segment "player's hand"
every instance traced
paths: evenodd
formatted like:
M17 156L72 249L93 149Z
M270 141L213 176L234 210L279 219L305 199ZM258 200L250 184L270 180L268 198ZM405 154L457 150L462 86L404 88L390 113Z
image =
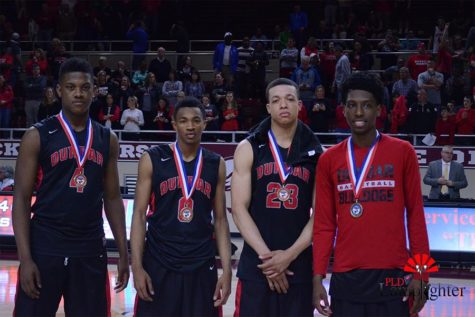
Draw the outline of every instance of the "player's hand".
M332 313L329 303L328 298L327 292L324 286L323 285L321 277L317 276L314 276L313 281L313 304L314 306L321 315L326 316L330 316ZM323 300L323 304L322 306L322 302Z
M126 288L128 284L130 272L129 271L129 267L128 258L126 257L120 257L117 266L118 270L118 274L115 287L114 288L115 292L118 293L120 292Z
M231 293L231 278L232 280L231 272L226 272L221 275L217 282L215 290L213 297L214 305L214 307L218 307L226 304L227 301Z
M41 280L40 273L36 265L33 260L29 260L25 261L21 261L20 266L20 284L22 288L26 295L33 299L39 299L40 295L41 284Z
M413 300L414 299L412 308L410 312L411 315L416 314L420 312L424 306L427 300L427 297L425 291L427 287L427 283L423 281L413 279L407 288L405 298L404 296L403 301L407 300L409 296L413 296Z
M292 256L289 251L277 250L258 256L264 263L257 265L262 270L265 275L271 278L275 278L278 275L284 272L288 275L293 275L293 272L287 270L288 267L293 260Z
M281 274L273 278L268 277L266 276L269 286L272 291L275 291L280 294L286 294L290 286L288 282L287 277L285 273L281 273Z
M150 277L146 271L142 267L134 270L133 271L134 286L136 290L138 295L142 300L151 302L153 300L152 296L154 295L154 291L151 278Z

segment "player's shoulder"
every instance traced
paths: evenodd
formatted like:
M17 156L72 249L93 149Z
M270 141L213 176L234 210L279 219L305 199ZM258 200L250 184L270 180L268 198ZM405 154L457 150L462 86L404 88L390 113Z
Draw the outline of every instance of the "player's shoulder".
M171 157L173 154L169 144L158 144L160 145L153 146L146 151L151 158L157 158L162 157L164 158Z
M329 160L331 161L338 157L342 156L340 155L345 155L346 151L346 145L347 139L345 139L345 140L337 144L330 147L327 147L324 152L320 155L319 161L320 163L322 159L325 160Z
M203 157L205 160L207 159L214 160L218 160L218 162L221 158L221 155L204 147L202 147L203 151Z

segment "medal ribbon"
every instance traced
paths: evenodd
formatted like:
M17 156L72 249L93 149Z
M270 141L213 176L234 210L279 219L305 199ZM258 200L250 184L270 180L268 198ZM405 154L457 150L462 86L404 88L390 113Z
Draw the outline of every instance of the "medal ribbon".
M176 141L173 145L173 150L174 158L178 173L180 183L183 195L188 201L193 193L195 189L198 180L201 174L202 166L203 165L202 158L202 149L200 146L194 169L194 174L190 184L187 180L187 176L185 167L181 152Z
M277 165L279 173L279 174L282 184L284 184L286 180L291 173L291 167L287 167L281 156L276 139L271 129L269 129L268 134L269 144L274 160Z
M79 168L83 168L89 153L92 147L93 134L93 130L92 125L90 117L86 124L86 144L85 149L82 153L80 150L79 142L73 129L66 117L64 115L62 111L57 115L57 117L68 139L75 156L77 163Z
M380 138L379 132L377 130L377 135L363 161L363 163L359 173L358 173L355 159L354 154L353 146L352 137L350 136L347 141L347 154L346 159L349 170L350 179L352 183L354 195L357 201L361 193L362 185L366 178L375 155L378 146L378 142Z

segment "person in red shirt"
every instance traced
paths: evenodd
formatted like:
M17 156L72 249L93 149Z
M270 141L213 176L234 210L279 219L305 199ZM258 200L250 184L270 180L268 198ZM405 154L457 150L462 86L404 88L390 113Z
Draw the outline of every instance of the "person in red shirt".
M431 55L426 53L425 46L424 42L420 42L417 47L418 49L418 54L412 55L411 55L407 61L407 66L409 69L412 79L413 79L417 81L419 74L426 71L427 69L427 64L431 59Z
M238 106L234 98L232 91L226 93L226 97L222 111L223 118L224 120L222 124L221 131L235 131L239 130L239 124L237 119L238 115Z
M0 74L0 128L10 128L11 120L11 116L13 105L14 93L12 88L6 81L3 75ZM4 132L0 131L0 136L3 134L7 135L9 133L6 131Z
M426 287L427 273L414 275L412 280L403 269L409 258L417 254L429 254L429 246L424 214L419 167L416 154L410 143L379 133L376 128L376 120L381 111L384 87L378 78L369 73L359 72L351 75L342 85L342 97L345 117L351 129L351 137L325 151L319 159L316 173L315 218L313 234L314 304L319 313L325 316L409 316L410 307L407 301L408 296L414 300L411 313L418 313L424 306L426 299L423 291ZM328 263L334 247L333 271L330 284L331 309L328 304L328 296L322 282L326 275ZM407 281L406 296L390 294L391 286L386 282L399 279ZM406 231L409 238L410 253L407 250Z
M456 123L456 133L463 135L472 135L475 129L475 109L472 108L472 100L471 96L465 96L464 99L463 109L462 107L457 113L455 121ZM464 145L470 145L474 143L472 138L466 138L461 139L460 143Z
M454 117L449 115L447 108L443 107L441 110L441 114L436 123L435 133L436 137L436 145L450 145L454 144L454 136L456 128L455 119ZM443 135L449 135L447 136L441 136Z
M407 119L408 113L407 101L405 96L401 96L397 93L394 93L393 98L393 103L394 105L391 111L390 116L391 125L390 126L390 133L395 134L400 132L400 130L404 125Z
M26 62L25 67L25 71L28 75L32 75L33 74L32 69L35 64L39 66L40 68L40 74L43 75L47 75L48 66L48 62L45 56L45 52L40 48L37 48L31 55L29 60Z

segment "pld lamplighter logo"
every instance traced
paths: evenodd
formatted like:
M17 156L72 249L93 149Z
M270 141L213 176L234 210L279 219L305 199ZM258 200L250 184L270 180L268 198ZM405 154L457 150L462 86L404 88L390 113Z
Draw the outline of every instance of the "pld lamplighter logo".
M427 273L438 272L439 268L433 258L426 254L417 254L408 259L407 263L404 268L404 271L407 272L413 273L415 278L422 280L422 274Z

